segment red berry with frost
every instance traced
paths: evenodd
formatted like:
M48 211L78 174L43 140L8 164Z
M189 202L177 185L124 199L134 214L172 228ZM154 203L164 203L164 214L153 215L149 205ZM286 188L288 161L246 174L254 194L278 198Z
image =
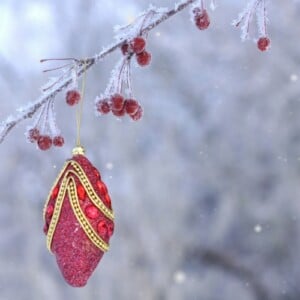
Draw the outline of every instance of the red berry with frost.
M52 140L50 136L46 135L41 135L38 139L37 144L40 150L48 150L52 145Z
M149 52L145 51L142 52L136 55L136 59L138 64L141 66L146 66L150 64L151 60L151 54Z
M270 46L270 39L267 37L260 37L258 41L257 42L257 46L259 50L264 51L268 50Z
M53 145L57 147L62 147L64 144L64 138L61 136L55 136L53 139Z
M80 101L81 96L78 90L69 90L66 94L66 103L71 106L72 106L76 104Z
M116 116L120 117L125 115L126 112L125 107L124 105L123 108L120 110L116 110L112 109L112 113Z
M128 43L127 42L125 43L121 46L121 51L123 55L128 55L130 52L130 48Z
M131 42L131 44L130 44L132 49L134 53L138 54L144 51L145 50L146 42L144 38L140 37L138 37L134 38Z
M134 115L137 111L139 107L139 103L136 100L132 99L126 99L125 102L125 109L127 114L130 115Z
M40 136L40 134L39 130L35 127L33 128L28 131L28 135L27 136L28 140L32 143L36 142Z
M129 116L132 118L132 120L137 121L141 119L143 115L143 110L141 106L139 106L137 112L136 110L135 114Z
M112 111L121 111L123 109L124 105L124 99L122 95L118 94L113 94L115 95L112 95L110 100L111 102L111 107Z
M196 25L200 30L204 30L208 28L210 24L210 19L208 14L206 10L204 9L200 10L196 10L195 8L194 13L194 20Z
M102 114L106 114L110 112L110 106L107 99L101 99L103 100L99 100L96 104L96 108L98 112Z

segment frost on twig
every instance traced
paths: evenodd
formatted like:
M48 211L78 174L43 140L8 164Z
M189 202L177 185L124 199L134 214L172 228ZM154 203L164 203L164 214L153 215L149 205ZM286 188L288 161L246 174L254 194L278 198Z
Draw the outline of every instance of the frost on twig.
M258 37L257 44L258 48L262 51L268 50L270 44L270 40L267 34L267 19L266 0L250 0L242 13L240 13L237 19L233 21L233 25L241 28L241 39L244 40L249 39L250 37L251 26L254 16L256 16L257 24L257 29Z
M134 39L139 38L146 39L149 31L162 23L186 8L195 4L192 11L194 24L201 30L207 29L210 23L209 17L205 8L209 0L181 0L170 9L151 6L145 11L140 14L132 23L124 26L119 26L115 28L115 42L108 46L104 47L102 51L95 55L85 59L52 59L56 61L65 60L71 60L74 64L67 64L54 70L60 69L60 74L56 77L52 77L42 88L42 95L35 101L22 108L18 109L18 113L14 116L9 116L0 126L0 144L4 140L7 135L16 125L22 121L32 117L39 111L42 116L39 120L46 120L46 124L42 125L43 121L37 122L41 129L46 128L45 132L51 136L59 134L59 131L55 124L55 115L53 109L54 102L56 95L65 90L71 88L72 92L69 96L69 105L76 104L78 99L77 80L85 72L116 50L121 49L123 53L122 63L118 70L121 75L118 80L110 80L110 83L115 82L119 84L118 88L113 88L116 92L120 91L124 93L129 103L127 113L135 120L141 117L142 109L136 100L131 98L133 94L130 76L130 60L134 56L139 66L147 66L151 60L151 54L145 50L138 52L137 49L141 47L141 39L138 42ZM264 51L270 47L270 41L267 35L266 25L267 21L266 13L265 0L250 0L246 9L242 12L234 23L237 27L241 25L242 33L242 39L249 38L250 24L254 15L256 15L258 28L259 38L257 43L259 50ZM100 114L107 113L111 108L108 103L98 97L96 103L96 108ZM212 10L216 7L216 0L210 0L210 6ZM107 91L99 97L105 98L108 93ZM118 111L115 115L120 115L120 111ZM139 113L135 115L137 111L139 108Z
M147 35L148 32L169 18L175 15L197 0L185 0L175 5L175 7L171 9L158 9L151 6L148 10L140 15L134 23L119 29L116 35L117 41L111 45L105 48L99 53L89 58L82 60L75 60L77 64L76 77L79 78L82 74L115 50L120 48L125 40L129 40L137 33L136 29L139 28L141 35ZM1 144L7 135L16 125L22 121L33 117L39 110L43 110L43 107L49 107L49 111L48 115L55 115L50 112L53 107L53 102L56 95L69 87L74 81L74 72L69 68L67 67L62 70L60 75L56 78L50 78L49 82L41 88L43 91L41 96L35 101L29 104L25 107L20 108L15 116L10 116L5 120L4 120L0 126L0 142Z
M157 8L151 5L150 6L147 10L143 12L131 23L124 26L120 26L118 25L114 27L115 37L116 41L124 41L132 39L137 36L142 36L145 31L151 24L155 23L160 20L168 14L168 9L166 8Z

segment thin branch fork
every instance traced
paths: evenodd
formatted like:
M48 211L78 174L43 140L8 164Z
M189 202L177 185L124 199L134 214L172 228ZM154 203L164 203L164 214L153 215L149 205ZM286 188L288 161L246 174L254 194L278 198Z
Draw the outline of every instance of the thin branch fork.
M55 98L56 95L66 89L72 82L71 75L69 77L61 81L54 90L48 93L43 95L39 98L31 105L25 109L21 110L18 116L14 117L10 116L3 122L0 128L0 142L1 144L7 135L16 125L22 121L32 117L40 108L43 105L50 100ZM124 43L124 40L120 40L107 48L103 50L98 54L94 56L89 58L76 60L78 67L77 77L80 77L84 72L88 70L97 63L116 50ZM151 23L146 27L142 30L142 34L145 34L154 28L186 8L190 5L196 2L198 0L188 0L182 2L164 13L161 18Z

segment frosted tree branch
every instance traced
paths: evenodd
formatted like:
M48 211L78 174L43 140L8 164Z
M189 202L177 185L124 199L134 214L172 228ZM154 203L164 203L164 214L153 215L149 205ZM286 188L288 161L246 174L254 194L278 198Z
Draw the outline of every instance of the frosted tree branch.
M58 81L34 102L23 108L19 110L18 116L9 116L6 120L2 122L0 129L0 142L1 144L7 135L16 125L22 121L32 117L41 107L49 101L53 101L56 95L64 90L73 83L71 72L64 74L58 80ZM119 48L125 42L125 38L119 40L113 44L105 48L99 53L94 56L85 59L75 60L77 64L77 77L79 77L86 71L102 60L107 56ZM186 8L190 5L196 2L198 0L186 0L175 4L175 7L169 10L165 10L161 11L158 18L154 18L148 25L143 28L141 34L147 34L151 30L162 23Z

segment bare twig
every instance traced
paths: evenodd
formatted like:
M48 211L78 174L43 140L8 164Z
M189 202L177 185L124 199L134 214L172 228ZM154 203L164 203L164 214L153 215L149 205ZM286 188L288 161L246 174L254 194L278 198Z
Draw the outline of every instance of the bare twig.
M2 143L4 139L7 135L17 124L26 119L31 118L35 114L38 109L48 101L52 99L59 93L66 89L72 82L72 78L73 77L69 76L63 79L60 84L56 84L56 88L38 98L34 103L30 105L26 108L21 111L18 116L14 117L10 116L2 123L0 130L0 143ZM98 54L92 57L84 59L79 60L75 60L78 64L78 72L77 74L79 78L83 73L83 72L88 70L97 63L102 60L111 53L117 49L125 42L121 40L108 47L103 50ZM183 1L174 8L169 10L162 14L161 18L154 21L142 30L142 34L145 34L157 26L171 17L175 15L193 3L198 0L186 0L188 1Z

